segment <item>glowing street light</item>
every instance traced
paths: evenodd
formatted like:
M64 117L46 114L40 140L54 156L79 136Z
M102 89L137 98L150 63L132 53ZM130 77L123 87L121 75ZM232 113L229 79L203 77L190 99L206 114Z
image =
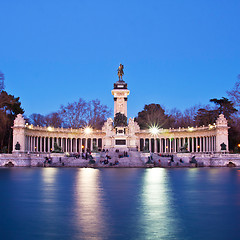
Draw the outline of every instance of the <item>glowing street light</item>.
M194 130L194 128L192 127L188 127L188 131L190 131L190 132Z
M151 127L149 130L152 135L157 135L159 133L159 129L156 127Z
M47 127L48 132L49 131L53 131L53 128L49 126L50 127Z
M87 126L84 130L85 135L86 134L88 134L92 133L92 128L88 127Z

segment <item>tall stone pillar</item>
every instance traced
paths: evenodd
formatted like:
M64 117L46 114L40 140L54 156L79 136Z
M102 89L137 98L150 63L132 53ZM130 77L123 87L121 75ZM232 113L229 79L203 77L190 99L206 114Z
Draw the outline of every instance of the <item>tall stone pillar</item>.
M25 124L25 120L22 115L23 114L18 114L14 121L13 132L13 153L22 152L26 152L26 147L25 128L26 130Z
M120 113L119 112L123 114L127 117L127 98L130 92L127 88L127 83L125 83L122 79L121 81L117 81L114 85L114 89L112 90L112 94L114 97L114 115L115 117L116 113Z

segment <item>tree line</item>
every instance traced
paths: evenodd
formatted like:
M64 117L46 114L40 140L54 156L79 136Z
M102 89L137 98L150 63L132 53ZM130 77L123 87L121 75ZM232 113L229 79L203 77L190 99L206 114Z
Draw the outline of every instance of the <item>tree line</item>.
M97 99L89 101L86 101L79 97L79 100L72 103L68 103L65 107L63 104L58 111L45 115L43 115L36 113L30 115L28 119L29 123L35 126L45 126L69 128L81 128L86 126L90 126L95 129L101 129L103 125L107 118L111 115L111 111L107 106L103 104Z
M167 128L192 127L207 126L216 122L218 115L222 113L228 121L229 131L229 147L230 151L235 152L240 152L240 147L238 146L240 143L240 117L239 113L240 105L240 78L239 76L232 90L226 92L229 98L223 97L219 99L215 98L210 99L210 103L213 103L213 105L208 104L206 105L195 105L187 109L182 112L175 108L167 112L160 104L151 104L145 105L143 110L139 113L135 119L138 123L141 129L146 129L155 126L159 128Z

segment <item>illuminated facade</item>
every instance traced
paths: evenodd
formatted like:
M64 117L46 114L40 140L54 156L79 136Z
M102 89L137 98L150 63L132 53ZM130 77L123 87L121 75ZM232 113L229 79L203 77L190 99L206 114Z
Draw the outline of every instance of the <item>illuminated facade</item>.
M84 152L87 150L91 151L96 146L99 150L106 149L121 149L142 151L145 146L150 152L163 153L176 153L181 151L185 145L187 152L196 152L211 153L215 152L228 151L228 128L227 121L221 113L215 124L207 126L193 128L193 127L173 129L156 129L141 130L133 118L129 118L127 125L114 126L114 122L112 118L108 118L101 130L95 130L87 128L73 129L43 127L28 125L20 113L14 121L13 132L13 152L45 153L49 153L54 150L54 143L60 146L63 152L76 153ZM127 116L127 103L129 92L127 85L123 80L119 80L114 85L112 92L114 99L114 117L118 112ZM226 150L223 149L225 144Z

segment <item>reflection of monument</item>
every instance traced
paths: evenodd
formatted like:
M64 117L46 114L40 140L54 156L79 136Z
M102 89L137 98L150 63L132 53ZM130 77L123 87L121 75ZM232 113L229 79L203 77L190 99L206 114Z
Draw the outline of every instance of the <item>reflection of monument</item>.
M85 131L88 129L71 129L35 126L26 124L22 114L18 115L14 122L13 131L13 152L18 152L48 153L54 150L54 144L57 144L65 152L73 153L86 151L86 149L92 150L96 146L100 149L109 149L114 148L142 150L147 146L147 151L159 153L176 153L181 151L184 145L185 151L193 153L198 152L206 153L221 152L223 149L222 143L225 143L224 149L228 150L228 124L223 114L220 114L217 120L213 125L197 127L193 127L174 129L155 129L154 132L149 129L140 129L138 124L131 118L127 119L127 106L128 96L130 92L127 84L122 77L124 73L122 64L119 65L118 72L118 81L115 82L112 92L114 103L114 118L108 118L101 130L97 130Z

